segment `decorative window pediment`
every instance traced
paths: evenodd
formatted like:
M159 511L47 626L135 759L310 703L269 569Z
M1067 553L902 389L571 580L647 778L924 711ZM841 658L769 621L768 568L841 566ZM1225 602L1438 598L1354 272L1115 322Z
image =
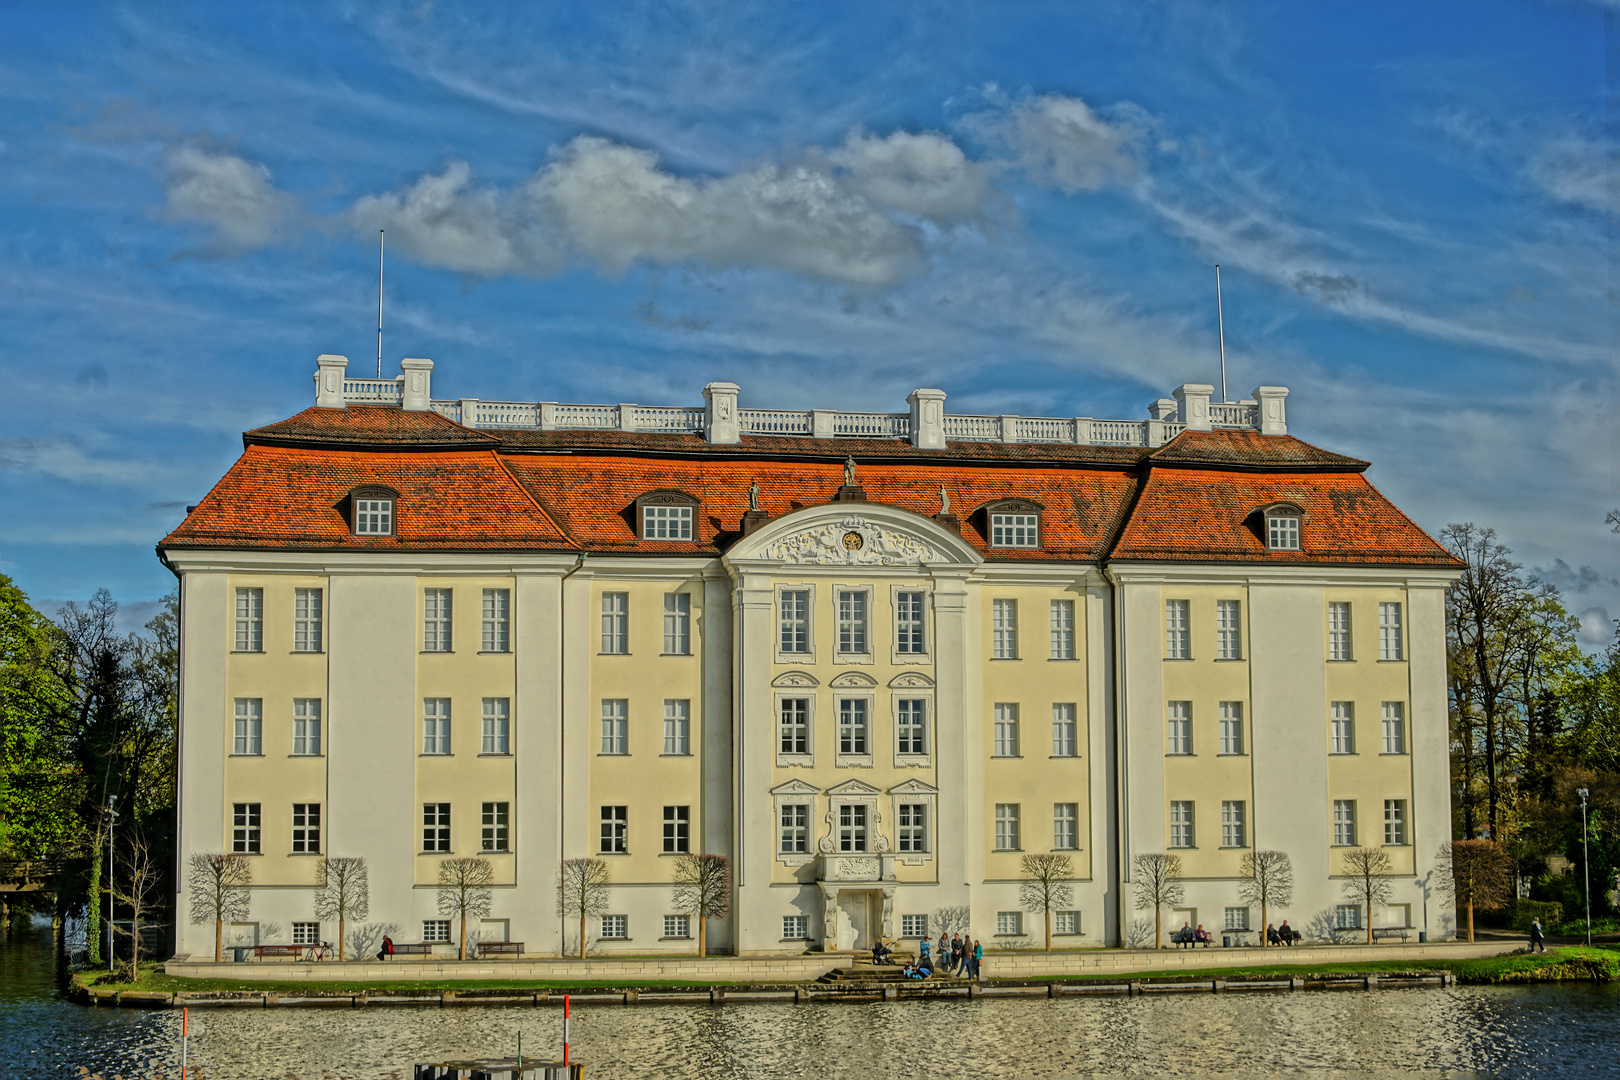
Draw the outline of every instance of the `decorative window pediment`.
M644 493L636 501L634 510L637 534L642 540L663 540L692 541L697 539L697 513L700 502L696 497L677 489L662 489Z
M932 689L935 684L933 679L926 675L915 672L904 672L891 679L887 685L893 689Z
M831 797L851 797L874 796L881 794L880 789L864 781L852 778L827 789L826 794Z
M814 676L806 672L790 671L779 675L772 681L771 686L778 688L812 688L819 685L819 680Z
M877 686L877 680L862 672L852 671L841 674L830 681L829 686L835 689L869 689Z
M1292 502L1282 501L1258 508L1253 515L1260 525L1262 539L1269 551L1297 551L1302 549L1303 524L1307 516L1303 508Z
M934 795L938 794L938 789L916 778L912 778L895 785L889 789L890 796L913 796Z
M1040 520L1045 506L1032 500L1021 498L1009 498L986 503L976 513L980 529L991 548L1017 548L1034 549L1040 547Z
M774 797L799 797L797 796L812 797L820 793L819 789L803 780L795 778L789 780L770 789L769 793Z

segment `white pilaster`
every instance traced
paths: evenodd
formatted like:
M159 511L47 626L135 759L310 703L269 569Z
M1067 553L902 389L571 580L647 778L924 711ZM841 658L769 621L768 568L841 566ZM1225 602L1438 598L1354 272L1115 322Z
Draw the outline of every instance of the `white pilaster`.
M705 572L701 631L703 672L700 709L702 770L701 840L703 852L728 856L735 868L737 861L732 824L738 802L733 787L733 692L731 666L732 649L731 582L717 567ZM710 923L707 942L713 951L736 950L737 937L730 919Z
M420 358L406 358L401 361L404 382L401 405L405 411L428 411L431 406L431 375L434 365L430 359Z
M1411 754L1413 804L1410 824L1419 901L1412 908L1413 921L1429 933L1429 941L1448 940L1456 933L1454 910L1438 886L1443 870L1436 859L1441 845L1451 839L1451 822L1448 706L1446 688L1447 662L1445 644L1445 589L1439 585L1407 588L1410 701L1409 734Z
M344 382L348 360L345 356L332 354L323 354L317 357L316 388L316 406L326 408L345 408Z
M516 872L511 931L513 939L525 941L533 953L544 954L561 951L561 921L555 911L555 879L562 856L562 816L558 813L563 761L561 694L562 648L560 566L550 573L519 573L515 580L512 620L515 666L515 696L512 715L516 770L515 798Z
M946 573L936 570L933 575L934 669L936 680L934 729L936 733L938 802L936 856L941 907L967 903L972 883L982 878L982 868L971 868L970 862L982 864L981 852L985 844L982 826L982 765L972 768L979 760L978 722L968 723L979 714L968 702L967 671L978 668L968 654L969 602L965 572Z
M734 930L738 954L775 951L781 938L780 911L770 892L774 854L774 804L769 794L774 756L774 711L770 680L774 643L772 622L774 595L768 575L746 572L736 577L732 606L735 630L733 641L735 792Z
M175 884L182 903L188 888L189 861L191 854L229 852L224 813L224 771L231 710L226 697L224 652L229 646L231 599L225 572L186 571L181 580L181 623L185 631L181 640L179 710L177 859L181 880ZM212 960L214 953L214 926L196 926L183 919L177 930L177 951Z

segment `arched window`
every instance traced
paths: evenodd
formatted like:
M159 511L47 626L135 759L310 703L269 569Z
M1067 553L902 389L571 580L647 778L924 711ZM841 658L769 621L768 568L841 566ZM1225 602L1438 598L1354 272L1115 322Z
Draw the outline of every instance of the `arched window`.
M698 538L696 524L699 500L687 493L676 490L661 490L643 494L636 502L637 531L640 538L646 540L694 541Z
M362 485L351 490L349 497L351 532L357 536L392 536L397 534L397 506L399 495L394 489L380 485Z
M1024 499L1006 499L987 504L982 508L984 534L991 548L1035 549L1041 546L1040 519L1043 508L1040 504Z
M1304 511L1296 504L1283 502L1262 508L1265 543L1269 551L1300 551L1302 546L1302 524L1305 517Z

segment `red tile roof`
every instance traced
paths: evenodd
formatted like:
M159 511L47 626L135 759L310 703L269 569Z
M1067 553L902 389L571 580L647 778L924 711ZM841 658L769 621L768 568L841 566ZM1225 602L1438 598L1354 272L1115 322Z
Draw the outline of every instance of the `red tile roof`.
M773 517L832 501L844 479L842 461L853 455L867 500L934 516L944 486L965 538L990 559L1098 562L1108 560L1450 565L1451 557L1360 476L1367 463L1322 450L1296 439L1242 431L1186 432L1159 449L953 442L944 450L920 451L901 440L823 440L789 437L745 437L739 445L713 446L694 435L584 431L474 431L432 413L377 406L312 410L245 434L246 453L161 546L325 549L570 550L657 555L717 555L738 539L752 481L760 484L760 507ZM696 542L640 541L633 524L635 498L657 489L681 489L699 500ZM979 507L1006 497L1042 503L1040 550L989 550ZM398 490L398 537L355 538L344 515L349 490L371 482ZM1284 499L1307 510L1301 553L1267 553L1251 512Z

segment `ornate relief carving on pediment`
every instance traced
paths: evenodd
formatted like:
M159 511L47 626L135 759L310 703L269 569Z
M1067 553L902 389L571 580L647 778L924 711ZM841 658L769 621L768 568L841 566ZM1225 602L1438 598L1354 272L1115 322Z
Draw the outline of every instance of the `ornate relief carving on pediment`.
M880 789L861 780L852 778L832 787L826 790L829 796L874 796L880 793Z
M877 686L877 679L860 672L851 671L840 675L830 681L829 686L835 689L868 689Z
M913 778L902 782L890 788L888 793L893 796L908 796L937 794L938 789L920 780Z
M914 672L905 672L894 677L888 684L889 688L900 689L929 689L935 685L933 680L928 676Z
M948 561L948 557L923 540L876 524L856 515L850 515L835 523L818 525L774 541L765 548L762 557L787 563L821 565L904 565Z
M818 795L820 789L800 779L795 778L789 780L770 789L769 793L774 796L811 796Z
M773 679L771 685L778 688L808 688L817 686L819 682L814 676L804 672L790 671L782 674Z

